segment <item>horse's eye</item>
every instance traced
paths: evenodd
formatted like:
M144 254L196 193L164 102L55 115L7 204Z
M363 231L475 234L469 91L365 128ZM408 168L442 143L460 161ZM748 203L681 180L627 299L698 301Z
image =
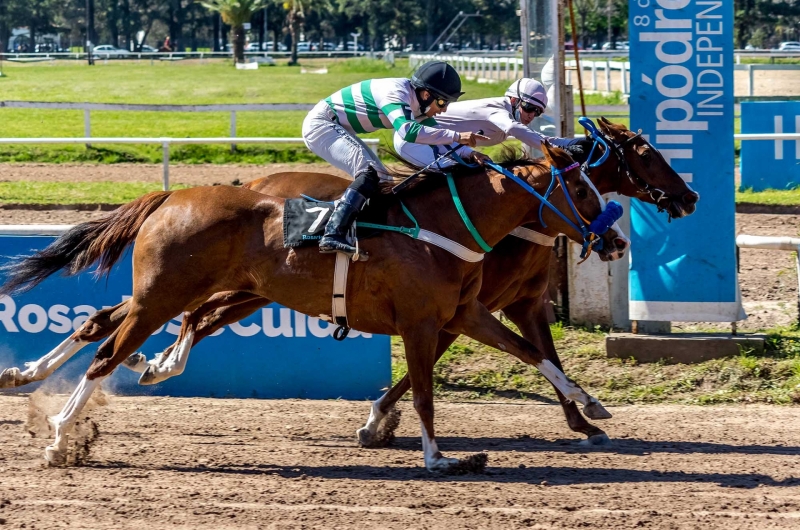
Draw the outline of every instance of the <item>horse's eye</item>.
M578 188L576 194L579 200L584 200L586 199L588 195L587 190L583 188Z

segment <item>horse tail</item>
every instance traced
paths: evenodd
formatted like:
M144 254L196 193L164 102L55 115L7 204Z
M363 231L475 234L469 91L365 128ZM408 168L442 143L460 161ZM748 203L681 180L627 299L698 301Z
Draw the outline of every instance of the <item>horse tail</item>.
M5 282L0 288L0 296L14 292L25 292L36 286L54 273L64 270L64 275L71 276L85 270L97 262L98 266L96 272L98 276L108 274L113 266L121 257L128 246L133 243L143 223L156 209L162 205L172 192L162 191L149 193L115 210L102 218L76 225L44 249L30 256L16 258L0 269L6 276Z

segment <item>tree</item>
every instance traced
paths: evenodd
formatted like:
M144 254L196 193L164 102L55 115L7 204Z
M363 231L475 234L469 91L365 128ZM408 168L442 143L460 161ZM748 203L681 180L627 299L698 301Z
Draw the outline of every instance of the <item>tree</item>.
M262 8L265 4L265 0L206 0L201 2L203 6L213 11L220 13L223 22L231 26L233 34L234 62L244 63L245 30L243 25L250 21L254 11ZM294 49L297 49L293 42Z

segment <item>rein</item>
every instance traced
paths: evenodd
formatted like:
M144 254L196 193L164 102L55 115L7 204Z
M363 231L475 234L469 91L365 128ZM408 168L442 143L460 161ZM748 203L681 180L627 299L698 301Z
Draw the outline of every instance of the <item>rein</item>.
M605 233L622 215L622 206L615 201L609 201L605 209L594 221L590 222L579 213L568 191L563 178L563 174L581 166L576 162L560 170L551 165L551 181L544 195L539 194L532 186L512 172L492 162L485 163L485 165L517 183L521 187L540 201L539 222L545 227L547 226L542 217L542 211L545 205L576 231L581 234L584 240L580 257L585 260L593 250L598 251L603 249L603 241L599 236ZM577 224L570 219L547 199L558 184L561 186L570 209L577 220Z

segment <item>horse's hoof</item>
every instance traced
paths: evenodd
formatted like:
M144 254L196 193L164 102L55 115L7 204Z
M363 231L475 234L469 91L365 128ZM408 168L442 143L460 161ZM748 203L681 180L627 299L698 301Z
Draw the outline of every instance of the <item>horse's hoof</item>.
M138 381L138 384L143 386L152 385L156 384L166 379L163 375L158 373L156 367L151 364L150 363L142 373Z
M357 431L357 435L360 446L364 448L382 448L391 445L395 438L395 432L400 423L401 413L397 408L392 407L384 416L374 434L370 432L367 427L363 427Z
M66 454L54 446L52 445L45 448L45 459L50 466L64 466L66 463Z
M21 377L21 372L18 367L14 367L3 370L0 374L0 389L9 388L14 388L21 385L19 384Z
M356 432L359 445L364 448L369 448L373 446L374 440L374 436L367 427L361 427Z
M583 413L589 418L595 420L608 419L612 418L611 413L606 410L600 402L595 401L587 405L583 408Z
M484 453L477 453L461 459L457 459L442 457L430 464L427 468L430 472L435 472L450 475L458 475L480 473L484 473L488 460L488 455Z
M122 363L122 367L123 366L135 372L142 374L146 370L147 366L146 356L139 352L137 352L127 357Z
M592 447L607 446L611 445L611 441L606 433L601 433L590 436L585 440L580 441L579 445L587 447Z

